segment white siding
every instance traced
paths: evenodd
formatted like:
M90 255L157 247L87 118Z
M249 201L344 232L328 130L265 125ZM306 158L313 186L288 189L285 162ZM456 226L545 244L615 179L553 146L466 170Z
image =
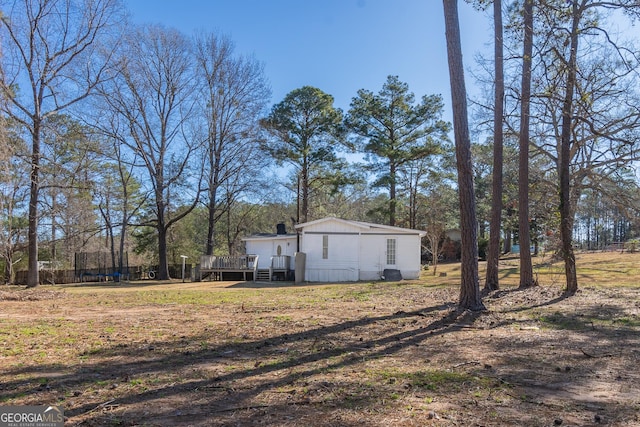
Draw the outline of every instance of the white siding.
M414 236L408 235L406 236L397 236L397 245L396 268L400 270L403 278L406 279L418 279L420 275L420 271L421 267L420 258L421 249L420 244L420 237L415 235Z
M300 251L306 253L306 263L305 280L311 282L336 282L366 280L379 280L384 268L399 269L404 279L418 279L421 271L420 258L420 237L417 230L411 230L333 218L326 218L297 226L300 233ZM247 254L259 254L259 268L269 268L270 257L277 254L277 246L281 245L282 255L289 255L293 258L297 247L296 236L265 236L246 239ZM396 239L395 265L387 265L387 239ZM323 236L327 236L326 259L323 259Z
M361 236L360 247L361 256L360 271L360 280L380 280L380 277L385 267L386 259L385 251L386 239L386 235L377 235L365 234Z
M296 236L286 236L288 237L256 238L246 239L246 254L255 254L259 256L258 261L258 269L269 269L271 262L271 257L277 254L277 249L279 245L281 248L281 255L287 255L291 256L291 269L295 268L294 256L297 248Z
M368 234L365 232L361 237L360 250L361 254L360 259L360 280L379 280L383 270L388 268L400 270L404 279L415 279L419 278L420 270L420 238L418 235L386 234ZM387 239L396 239L396 263L392 265L387 264Z
M331 222L325 227L309 227L310 231L305 228L302 238L301 251L307 253L305 279L311 282L332 282L355 281L359 280L359 236L355 227L346 227L342 224ZM324 235L328 241L327 252L327 258L323 260L323 245Z

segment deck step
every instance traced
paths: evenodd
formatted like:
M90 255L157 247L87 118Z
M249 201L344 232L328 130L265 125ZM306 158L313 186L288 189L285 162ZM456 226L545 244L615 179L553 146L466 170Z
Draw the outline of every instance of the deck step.
M268 269L258 269L257 271L256 280L259 281L270 281L270 274Z

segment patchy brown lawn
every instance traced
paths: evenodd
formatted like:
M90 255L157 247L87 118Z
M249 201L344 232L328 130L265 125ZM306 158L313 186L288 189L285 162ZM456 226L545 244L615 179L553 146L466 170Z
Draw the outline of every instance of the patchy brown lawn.
M486 313L456 312L458 264L439 266L446 277L428 275L416 282L342 284L303 286L230 282L93 284L45 287L29 290L0 286L0 404L62 404L69 426L444 426L640 426L640 296L638 292L640 254L610 254L580 255L581 292L567 299L562 296L562 275L556 265L541 260L536 270L541 287L520 291L509 285L485 298ZM502 267L504 284L517 282L517 261L505 260Z

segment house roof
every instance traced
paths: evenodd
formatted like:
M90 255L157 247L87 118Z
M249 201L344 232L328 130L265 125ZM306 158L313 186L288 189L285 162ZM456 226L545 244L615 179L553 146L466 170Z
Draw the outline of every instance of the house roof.
M392 226L371 223L351 220L347 220L335 217L326 217L321 219L295 225L295 229L302 230L306 227L320 224L331 221L335 221L353 226L361 229L365 231L381 231L393 233L408 234L417 234L423 237L427 234L425 231Z
M241 238L241 241L254 240L284 240L298 237L297 234L292 234L290 233L286 234L264 233L257 233L247 237Z

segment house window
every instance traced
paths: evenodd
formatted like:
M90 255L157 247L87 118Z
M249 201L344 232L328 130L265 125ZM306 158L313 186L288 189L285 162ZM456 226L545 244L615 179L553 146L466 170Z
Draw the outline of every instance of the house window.
M389 265L395 265L396 263L396 239L390 238L386 240L386 256L387 260L386 264Z
M278 245L277 248L277 256L281 256L282 254L282 249L281 245Z
M323 235L322 238L322 259L328 259L328 250L329 242L328 235Z

